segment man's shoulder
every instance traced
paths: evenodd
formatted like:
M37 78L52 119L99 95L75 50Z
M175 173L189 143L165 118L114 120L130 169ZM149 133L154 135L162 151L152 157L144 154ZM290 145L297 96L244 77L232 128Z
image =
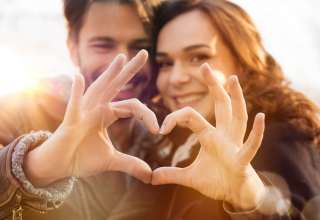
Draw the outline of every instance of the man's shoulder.
M65 101L68 99L70 92L72 81L71 77L67 75L59 75L59 76L47 78L44 78L38 81L35 88L36 94L50 96L56 99L65 100Z
M71 86L72 81L70 76L64 75L59 75L59 76L43 78L39 79L30 87L16 91L0 95L0 100L1 104L7 103L7 104L15 104L18 102L16 101L29 100L34 98L38 98L42 96L49 96L53 98L63 100L67 100Z
M58 77L38 80L38 82L31 88L14 92L0 96L0 104L1 108L0 115L0 136L5 138L0 139L5 141L3 143L11 140L23 134L32 130L53 130L56 126L63 118L66 105L66 101L68 98L68 91L70 91L71 79L65 76Z

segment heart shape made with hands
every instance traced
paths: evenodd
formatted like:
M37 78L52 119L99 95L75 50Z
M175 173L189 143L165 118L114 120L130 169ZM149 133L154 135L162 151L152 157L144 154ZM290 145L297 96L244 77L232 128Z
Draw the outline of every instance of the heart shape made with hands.
M72 176L85 177L108 171L119 171L124 172L141 180L146 183L158 184L177 184L190 187L212 198L230 201L236 201L242 197L238 195L239 187L243 189L246 201L255 200L258 191L262 188L260 179L250 164L262 141L264 126L264 114L258 114L255 119L253 127L247 140L244 141L248 119L246 106L241 87L236 76L231 76L227 82L228 93L217 78L214 72L208 64L201 65L200 71L210 94L214 97L215 115L215 127L208 122L201 114L189 107L183 108L168 115L159 129L156 114L136 99L111 102L121 89L146 63L148 58L148 51L142 50L128 62L124 55L117 56L104 73L86 89L83 76L78 73L75 77L63 121L51 137L40 146L29 152L25 160L25 170L34 183L40 186L44 186L61 179ZM134 117L142 121L151 133L169 134L176 126L188 127L197 137L201 146L199 153L193 163L186 168L168 167L162 167L152 171L149 165L144 161L136 157L118 151L113 145L106 131L108 127L120 118Z
M152 171L151 183L154 185L167 184L177 184L192 188L211 198L227 200L232 202L244 196L246 201L256 200L256 195L263 191L263 184L255 171L251 166L250 163L261 145L264 129L264 114L260 113L256 116L252 129L247 140L243 141L247 127L248 116L245 102L240 84L236 76L231 76L228 80L226 84L227 91L215 75L214 72L208 64L201 65L201 73L207 84L210 93L213 94L215 102L215 117L216 123L215 127L208 122L202 115L190 107L186 107L171 113L165 119L159 131L156 117L153 112L140 104L133 104L135 110L135 114L148 128L153 133L158 133L163 135L167 135L177 126L188 128L197 136L201 146L199 153L193 163L187 167L183 168L173 167L162 167ZM242 196L232 192L238 192L240 187ZM130 115L124 113L121 117L129 117ZM139 111L144 114L138 114Z
M214 116L216 123L214 127L201 114L189 107L183 108L168 115L159 129L156 114L136 99L114 102L110 102L125 84L139 71L146 62L148 55L146 51L141 51L127 63L124 56L118 56L101 76L85 90L84 81L80 76L76 76L64 120L60 129L70 140L74 140L75 130L77 134L76 143L72 143L67 152L65 148L55 148L59 161L67 161L65 172L59 176L70 176L74 175L82 177L106 171L121 171L133 176L147 183L151 183L155 185L164 184L177 184L190 187L212 198L233 201L237 200L239 188L244 188L243 192L247 201L253 200L263 184L250 164L261 144L264 130L264 114L260 113L255 117L253 127L246 142L244 138L247 128L248 116L244 97L240 84L236 76L231 76L226 83L227 91L219 80L211 67L207 64L203 64L200 68L200 72L208 89L214 100ZM118 119L132 117L141 120L151 133L169 134L177 126L189 128L197 137L201 146L199 153L193 163L186 168L168 167L162 167L152 171L148 164L137 158L120 152L115 149L107 134L106 129ZM56 140L62 142L58 134ZM63 155L67 158L61 159L61 151ZM49 153L52 155L52 148Z

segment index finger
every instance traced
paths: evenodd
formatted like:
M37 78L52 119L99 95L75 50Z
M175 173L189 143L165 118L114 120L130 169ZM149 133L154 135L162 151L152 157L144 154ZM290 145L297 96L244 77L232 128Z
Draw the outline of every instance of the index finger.
M101 98L103 95L106 88L110 87L109 85L116 76L123 68L124 65L126 61L126 56L122 54L119 54L112 62L109 66L106 71L105 71L99 76L97 80L92 83L87 90L85 94L86 103L92 103L96 104Z
M201 66L201 70L206 83L209 89L212 93L214 96L215 113L216 127L218 129L222 128L223 130L228 129L228 127L230 127L232 119L232 107L230 98L228 94L219 80L214 73L213 69L207 64L205 64Z
M169 133L178 125L182 127L188 128L194 133L198 135L199 134L203 131L209 128L213 127L202 115L190 107L186 107L184 108L176 111L168 115L165 119L161 127L160 132L161 134L165 135Z
M118 118L123 118L134 117L138 120L142 121L142 122L151 132L155 134L159 132L159 127L157 119L155 113L152 111L145 105L138 100L136 99L131 99L129 100L125 100L117 102L112 103L112 107Z
M140 50L137 55L133 58L124 66L119 74L115 77L111 83L110 85L109 83L108 91L106 91L102 101L104 102L108 102L110 101L117 95L121 88L123 86L133 78L138 72L146 63L148 58L148 52L145 50Z

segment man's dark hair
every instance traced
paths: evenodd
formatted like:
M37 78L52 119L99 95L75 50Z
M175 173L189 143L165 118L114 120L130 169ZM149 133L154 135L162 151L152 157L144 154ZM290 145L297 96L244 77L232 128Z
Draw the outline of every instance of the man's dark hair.
M84 18L91 5L96 2L104 2L108 3L110 2L114 3L131 5L135 7L141 19L144 24L146 30L148 33L150 29L149 25L153 10L153 6L157 4L157 0L100 0L63 0L63 5L64 15L66 19L68 28L69 36L77 40L78 35L83 24Z

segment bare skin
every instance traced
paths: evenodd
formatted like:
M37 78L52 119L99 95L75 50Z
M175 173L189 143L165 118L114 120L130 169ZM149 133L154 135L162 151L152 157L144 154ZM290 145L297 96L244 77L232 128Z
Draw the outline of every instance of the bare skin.
M192 132L196 134L201 145L201 149L195 161L189 166L185 168L168 167L156 169L153 173L152 184L156 185L165 184L177 184L186 186L192 188L213 199L227 201L234 205L243 209L249 209L255 207L263 199L265 191L264 185L250 163L259 148L261 144L264 130L264 114L261 113L256 116L254 124L248 139L244 142L244 136L247 125L247 114L246 107L241 88L235 75L228 80L230 91L230 97L209 66L210 65L206 64L201 67L201 73L204 78L209 90L215 98L215 110L216 126L211 125L202 115L190 107L185 107L168 115L164 121L160 130L161 134L168 134L177 126L189 128Z
M135 117L140 118L149 130L154 133L158 132L158 126L155 114L137 100L129 100L112 103L111 101L125 84L131 79L146 62L148 55L146 51L142 50L131 60L127 63L124 55L118 55L107 69L84 93L85 89L84 79L80 74L76 75L73 85L71 96L63 122L50 138L40 146L30 152L26 157L24 165L24 169L29 179L37 186L44 186L63 178L71 176L84 177L110 170L115 171L122 171L138 178L147 183L151 181L152 172L149 166L143 161L131 156L122 153L116 150L109 139L106 129L119 118Z

